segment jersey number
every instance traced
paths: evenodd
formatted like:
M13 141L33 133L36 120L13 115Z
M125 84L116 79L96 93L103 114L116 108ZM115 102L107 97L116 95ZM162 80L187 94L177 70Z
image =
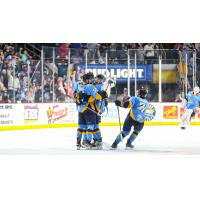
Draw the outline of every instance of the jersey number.
M144 112L146 110L146 106L145 103L140 103L139 107L137 108L141 111Z

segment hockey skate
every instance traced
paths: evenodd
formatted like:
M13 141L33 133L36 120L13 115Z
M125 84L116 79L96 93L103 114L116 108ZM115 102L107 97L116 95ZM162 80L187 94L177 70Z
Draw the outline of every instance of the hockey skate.
M86 147L86 141L84 139L81 146L84 150Z
M93 146L90 141L86 141L84 146L85 146L86 151L87 150L91 150Z
M111 145L111 150L113 150L117 149L118 144L115 142Z
M102 150L103 148L102 142L102 138L98 139L94 139L94 140L92 144L92 149L97 150Z
M180 128L181 130L185 130L188 126L185 124L180 124Z
M184 130L188 127L184 126L180 126L181 131L182 130Z
M131 142L127 141L126 145L126 149L129 150L130 150L134 149L134 145L131 144Z
M81 149L81 144L77 144L76 146L78 151L79 150Z

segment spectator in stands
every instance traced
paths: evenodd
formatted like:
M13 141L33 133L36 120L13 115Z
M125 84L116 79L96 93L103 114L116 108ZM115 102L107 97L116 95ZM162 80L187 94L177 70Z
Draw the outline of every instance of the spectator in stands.
M121 49L116 53L118 54L119 53L118 57L119 61L120 64L124 64L127 63L127 47L123 42L121 45Z
M63 61L62 59L61 63L59 63L57 64L58 70L58 77L61 77L66 76L67 72L67 64L64 59Z
M40 84L36 83L35 86L35 97L34 101L37 102L42 102L42 90Z
M32 77L34 73L36 66L37 62L34 62L36 61L31 58L30 59L30 64L28 65L29 67L29 71L30 77Z
M154 52L154 45L151 43L149 43L144 46L145 56L146 64L153 64L153 60L155 55Z
M108 50L109 46L107 43L103 43L99 44L100 46L99 45L100 59L101 59L100 62L101 62L102 59L103 61L102 65L104 62L105 64L106 51Z
M16 52L12 52L12 57L10 61L10 65L14 70L15 68L15 72L19 71L18 70L18 69L19 65L18 67L19 63L18 65L19 59L18 52L14 53Z
M47 77L45 81L44 88L44 102L50 102L51 98L52 100L52 95L53 89L51 89L51 84L52 82L50 77Z
M0 79L5 87L6 88L8 88L8 75L6 71L6 69L3 69L0 75Z
M23 48L20 48L19 54L23 63L26 64L28 64L28 62L30 58L30 57L27 51L25 49L22 54L22 52Z
M26 102L29 103L34 103L34 99L35 99L34 95L34 91L32 87L30 87L28 91L26 93Z
M7 72L8 74L8 95L10 100L13 101L13 98L17 96L16 95L20 87L20 85L19 80L17 76L14 77L13 74L14 73L9 71Z
M152 44L154 51L154 59L158 58L160 54L160 51L158 50L159 48L158 44L154 43Z
M126 88L123 89L123 93L120 97L120 99L123 103L124 102L128 101L130 97L128 95L128 89Z
M81 50L81 43L70 43L69 47L70 49L71 56L73 56L75 54L79 56L80 56Z
M81 55L84 61L86 58L86 53L88 57L88 44L86 43L81 43Z
M75 80L76 82L81 80L81 78L85 73L85 68L81 68L80 66L76 66L76 70L75 68L76 71L75 76Z
M66 94L65 90L63 86L63 81L61 78L57 80L55 91L57 101L60 102L65 102L66 98Z
M196 43L194 44L196 51L200 51L200 43Z
M17 94L20 88L20 84L19 79L15 74L14 81L14 88L15 96Z
M0 70L2 70L4 61L4 54L3 50L0 50Z
M117 59L117 56L116 52L117 54L116 49L116 44L114 43L112 43L108 52L108 58L109 62L108 60L109 64L113 64L114 60Z
M57 57L55 58L59 59L63 59L61 60L66 59L67 60L68 59L69 51L69 43L66 43L62 44L58 47L57 52Z
M71 43L70 46L71 49L81 49L81 43Z
M80 55L79 56L79 52L75 51L73 55L71 57L71 62L74 64L80 64L82 61L82 59Z
M18 92L16 96L16 100L17 99L22 102L26 102L26 97L27 85L25 77L24 77L19 73L18 75L19 79L19 83L20 87Z
M0 80L0 93L3 93L7 91L7 90L2 82Z
M68 100L73 99L74 95L73 97L73 85L72 81L69 81L69 82L66 80L64 80L64 83L63 83L66 94L67 100L70 101Z
M11 100L13 100L14 94L14 81L13 74L9 71L7 71L8 79L8 98Z
M144 49L142 45L138 45L138 50L136 51L137 53L137 63L140 64L144 64L145 62L145 53Z
M2 93L0 97L0 103L11 103L11 102L8 97L7 91L6 91Z
M118 61L117 56L113 61L112 65L113 64L115 65L119 64L119 59Z
M88 43L88 51L89 49L88 56L88 63L95 64L96 62L96 57L95 56L97 55L95 55L97 51L97 43Z
M9 62L12 58L12 56L11 53L12 55L11 50L10 52L8 48L5 53L5 59L9 64Z
M11 52L14 51L14 46L13 48L12 44L7 44L4 46L4 50L7 52Z

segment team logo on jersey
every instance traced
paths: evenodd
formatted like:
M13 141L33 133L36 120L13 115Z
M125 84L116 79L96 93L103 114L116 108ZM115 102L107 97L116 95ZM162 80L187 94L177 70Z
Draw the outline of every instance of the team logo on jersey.
M155 117L156 113L155 107L151 104L149 104L149 106L145 111L145 121L150 121Z

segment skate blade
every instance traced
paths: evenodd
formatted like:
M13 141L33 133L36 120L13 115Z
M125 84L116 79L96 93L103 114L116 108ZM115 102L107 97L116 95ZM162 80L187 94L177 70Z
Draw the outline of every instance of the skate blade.
M89 150L103 150L103 147L101 146L95 146L97 147L94 146L89 148L91 149Z
M134 149L135 148L127 147L126 146L125 150L133 151Z
M114 148L110 147L110 150L115 151L118 149L116 148Z

